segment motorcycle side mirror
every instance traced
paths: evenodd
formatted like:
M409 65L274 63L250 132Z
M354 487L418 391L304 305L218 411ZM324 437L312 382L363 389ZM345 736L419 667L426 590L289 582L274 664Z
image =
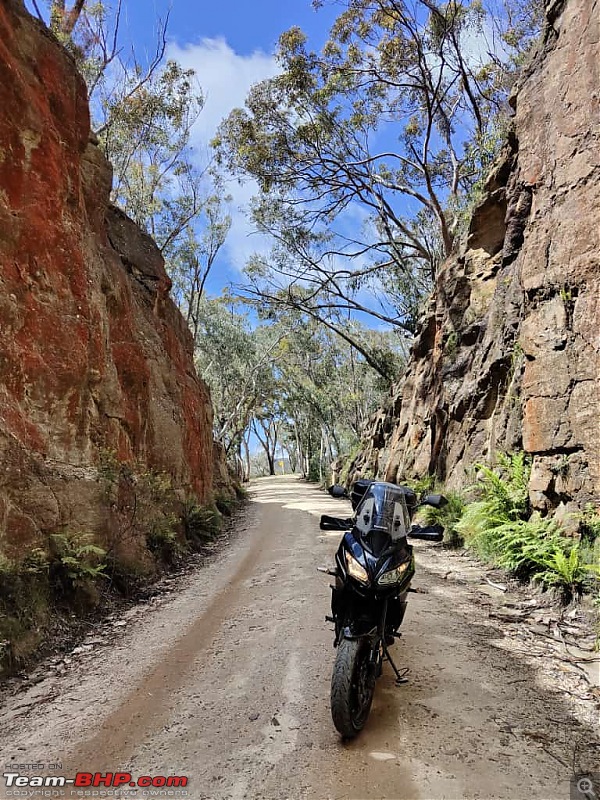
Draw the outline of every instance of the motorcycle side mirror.
M436 508L440 508L446 505L448 501L443 495L439 494L430 494L424 496L421 502L421 505L428 505Z
M330 495L335 498L344 498L348 497L347 490L343 486L335 484L335 485L330 486L327 490Z

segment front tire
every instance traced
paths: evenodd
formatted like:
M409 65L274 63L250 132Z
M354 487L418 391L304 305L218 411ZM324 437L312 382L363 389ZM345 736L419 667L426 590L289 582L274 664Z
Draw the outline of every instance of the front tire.
M361 731L367 721L374 693L375 675L373 665L370 660L370 648L368 640L364 639L342 639L338 645L336 658L333 669L331 685L331 711L334 724L339 733L346 738L353 738Z

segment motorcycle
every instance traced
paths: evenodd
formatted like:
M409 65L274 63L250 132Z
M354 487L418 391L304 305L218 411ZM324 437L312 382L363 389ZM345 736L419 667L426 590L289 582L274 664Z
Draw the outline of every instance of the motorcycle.
M447 502L442 495L425 495L419 498L410 488L385 482L360 480L353 485L350 495L355 517L343 519L322 515L320 523L321 530L342 530L344 534L335 557L335 569L321 569L336 578L332 587L331 614L326 620L333 623L335 631L334 646L337 650L331 681L331 713L336 730L345 738L353 738L362 730L368 718L373 698L376 680L382 673L384 659L389 662L395 674L397 684L405 683L407 670L399 671L389 652L389 648L400 635L398 631L405 615L408 592L415 591L410 585L415 572L413 549L406 538L440 542L443 537L443 526L411 526L412 517L419 507L425 505L440 507ZM331 487L329 491L335 497L349 496L342 487Z

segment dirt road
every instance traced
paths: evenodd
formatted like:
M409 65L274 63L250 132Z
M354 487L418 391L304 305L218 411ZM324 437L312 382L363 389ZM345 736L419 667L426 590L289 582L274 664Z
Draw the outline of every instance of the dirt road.
M0 758L5 771L18 765L59 764L53 772L69 776L78 771L127 771L135 775L189 776L187 797L197 800L281 798L500 799L568 798L572 769L590 769L599 762L593 702L573 699L583 691L576 672L565 666L562 693L553 688L555 668L512 635L510 621L502 624L489 613L499 604L507 605L507 595L487 585L465 559L417 542L419 565L414 584L428 593L412 595L401 641L394 648L399 666L410 666L410 683L396 688L387 665L377 687L371 717L361 737L349 744L340 743L329 716L329 683L334 652L328 623L329 579L315 568L330 563L340 535L319 532L318 516L322 513L346 514L346 505L290 477L256 481L243 527L216 561L184 578L181 590L155 603L135 608L111 623L115 641L89 639L65 664L54 666L41 682L5 699L0 715ZM0 790L0 797L33 796Z

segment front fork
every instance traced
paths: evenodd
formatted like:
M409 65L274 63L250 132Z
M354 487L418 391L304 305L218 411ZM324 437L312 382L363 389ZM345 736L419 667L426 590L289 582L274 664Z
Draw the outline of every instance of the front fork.
M359 634L354 633L349 625L342 625L338 615L325 618L335 624L335 634L334 647L337 647L342 638L351 639L369 638L371 651L369 660L372 667L374 678L380 677L384 658L389 662L396 676L396 686L407 682L406 676L408 668L400 671L395 664L389 652L386 640L386 625L389 597L384 599L382 614L378 626ZM401 600L402 607L401 624L406 606L406 599Z
M386 598L384 605L384 610L382 616L382 628L381 647L383 652L383 656L390 664L396 676L396 685L398 686L408 682L407 676L408 668L404 668L401 672L397 667L390 654L388 649L388 645L386 639L386 632L385 625L387 613L388 599ZM400 601L402 610L399 625L402 622L406 608L406 595L404 592Z

